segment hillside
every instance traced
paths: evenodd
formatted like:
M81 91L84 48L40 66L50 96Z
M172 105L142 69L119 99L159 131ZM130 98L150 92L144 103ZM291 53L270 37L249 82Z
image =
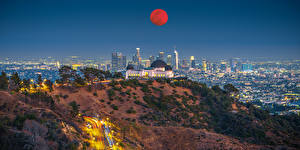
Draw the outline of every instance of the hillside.
M136 80L113 81L106 85L95 84L91 86L77 87L64 86L56 87L50 92L27 93L23 94L7 91L0 91L1 143L0 149L90 149L95 145L89 136L86 121L87 116L93 117L106 118L111 122L112 128L115 132L115 141L119 141L120 149L200 149L261 149L286 148L295 149L299 148L300 134L300 120L298 116L270 116L267 112L257 109L249 104L242 104L231 98L230 91L224 91L218 87L208 88L203 84L187 80L165 80L159 79L154 81Z

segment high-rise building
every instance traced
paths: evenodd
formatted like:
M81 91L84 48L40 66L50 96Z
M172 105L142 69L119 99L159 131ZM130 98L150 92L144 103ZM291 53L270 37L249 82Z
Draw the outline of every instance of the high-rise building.
M205 72L207 72L207 63L205 59L203 59L202 62L202 70Z
M122 56L121 63L122 61L121 66L122 68L126 68L127 64L127 61L126 56Z
M182 61L182 67L184 68L188 67L188 63L189 65L188 61L189 62L187 58L184 58Z
M172 55L167 55L167 65L170 65L171 67L172 63Z
M233 59L232 57L229 61L230 64L231 72L237 72L238 70L238 63L237 58Z
M113 52L112 54L112 58L111 62L112 66L112 70L116 71L118 68L118 53L117 52Z
M106 64L106 71L111 70L111 64Z
M194 56L190 56L190 61L194 60Z
M191 56L190 59L190 67L192 68L196 68L196 66L194 56Z
M251 72L252 70L252 64L244 63L242 65L242 71L245 72Z
M141 63L140 49L141 48L136 48L136 52L137 50L136 54L137 60L137 64L140 65Z
M178 70L179 63L178 54L178 53L175 49L174 52L174 57L173 68L174 70Z
M76 70L80 70L81 67L82 69L82 64L72 64L72 69Z
M56 67L59 69L61 66L59 61L56 62Z
M112 54L112 58L111 62L112 66L112 70L115 71L120 70L125 68L127 64L126 56L123 56L122 53L118 52L113 52Z
M97 65L99 66L98 69L101 70L106 71L107 69L106 70L106 65L104 64L99 64L101 65Z
M164 52L159 52L158 60L160 60L164 61Z
M211 65L211 69L210 70L215 73L216 72L218 71L218 67L216 63L212 63Z
M145 60L145 66L146 68L150 67L151 63L150 64L150 60Z
M151 65L155 60L155 57L151 55L149 58L150 62Z
M227 66L227 65L226 61L222 61L220 67L221 72L226 72Z
M234 67L234 62L232 58L231 57L229 61L231 70L233 71L233 70L235 66Z

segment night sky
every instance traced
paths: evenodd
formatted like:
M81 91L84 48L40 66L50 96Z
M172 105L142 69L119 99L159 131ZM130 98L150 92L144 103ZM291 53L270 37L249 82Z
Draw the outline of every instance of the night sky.
M6 0L0 0L0 48L1 56L68 56L72 55L87 56L110 56L111 52L115 49L126 54L134 53L136 47L140 47L143 55L156 54L160 51L171 52L175 45L181 56L195 55L197 57L267 57L300 58L300 0L202 0L181 0L177 1L147 0L139 0L135 1L125 0L118 1L114 0ZM150 15L153 10L158 8L163 9L168 13L169 21L163 26L156 26L150 22Z

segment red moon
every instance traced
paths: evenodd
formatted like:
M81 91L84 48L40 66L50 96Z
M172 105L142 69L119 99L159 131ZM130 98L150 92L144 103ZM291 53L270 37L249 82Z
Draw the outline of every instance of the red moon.
M161 26L167 23L168 19L168 15L167 15L166 11L165 11L161 9L158 9L154 10L151 14L150 19L152 23L158 26Z

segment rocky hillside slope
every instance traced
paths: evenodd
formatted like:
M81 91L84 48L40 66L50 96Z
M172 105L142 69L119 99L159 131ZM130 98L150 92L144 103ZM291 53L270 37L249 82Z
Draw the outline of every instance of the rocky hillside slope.
M120 149L151 149L155 150L176 149L262 149L287 148L296 149L300 146L298 142L300 138L299 130L300 120L298 116L270 116L267 112L257 109L251 105L238 103L231 96L230 91L224 91L218 87L208 88L203 84L186 80L161 80L151 81L128 80L118 82L114 81L106 85L94 85L80 88L70 87L55 87L53 92L44 92L20 94L7 91L0 91L0 131L1 144L0 149L93 149L90 138L82 128L87 125L82 117L87 116L107 118L116 126L117 137L120 141Z

